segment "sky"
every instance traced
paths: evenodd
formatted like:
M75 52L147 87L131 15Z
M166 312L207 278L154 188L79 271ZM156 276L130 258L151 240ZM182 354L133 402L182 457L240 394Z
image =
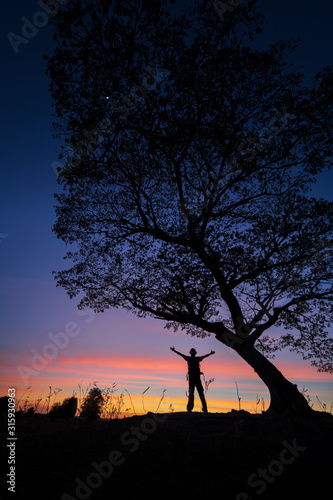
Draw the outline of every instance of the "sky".
M13 0L2 5L0 20L1 44L1 138L3 142L0 153L0 292L1 296L0 351L0 396L6 395L9 388L15 388L19 405L23 406L25 399L32 403L36 398L46 399L51 387L52 402L79 392L79 385L84 391L95 381L100 388L111 387L115 382L118 395L124 393L125 409L134 407L137 414L156 409L182 411L186 408L186 363L169 350L171 345L186 355L193 346L201 356L215 350L215 355L203 361L202 367L206 380L215 379L209 385L206 397L210 411L229 411L233 408L238 409L237 384L242 408L251 411L267 409L269 402L268 390L251 368L232 351L211 337L201 339L190 337L184 333L165 330L163 322L149 318L141 319L121 309L107 311L102 314L77 310L77 299L70 300L65 291L56 287L52 272L66 267L63 257L68 249L52 232L54 221L54 193L59 191L55 171L60 143L52 138L51 125L53 112L43 56L53 50L52 30L46 14L42 15L41 1ZM259 40L261 47L280 39L302 37L302 43L294 58L295 65L303 67L309 81L324 66L332 63L333 41L331 26L333 7L331 0L260 0L259 5L266 16L264 30ZM318 372L307 361L286 351L277 354L274 363L290 381L307 390L315 408L319 408L317 398L329 408L333 401L332 375ZM332 199L333 176L330 172L322 176L314 191L314 195ZM28 37L15 45L13 35L8 38L8 33ZM197 396L194 410L201 410Z

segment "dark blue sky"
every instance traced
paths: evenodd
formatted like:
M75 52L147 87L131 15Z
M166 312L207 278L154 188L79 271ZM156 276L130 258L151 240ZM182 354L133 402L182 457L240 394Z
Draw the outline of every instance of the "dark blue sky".
M31 21L41 8L37 1L13 0L2 4L0 20L1 46L1 134L2 146L0 152L0 258L1 342L0 361L20 347L30 349L41 344L47 331L60 331L76 314L75 303L69 300L64 290L55 288L52 271L64 266L62 258L67 249L51 231L54 220L54 192L59 189L52 163L58 160L57 156L58 145L51 136L52 109L43 57L52 47L52 29L49 24L39 28L37 33L25 44L20 44L16 54L7 37L9 31L21 36L24 16ZM331 0L262 0L258 2L267 17L261 40L263 44L281 39L287 39L301 36L303 41L294 58L297 65L302 66L309 79L324 66L332 63L333 43L332 30L333 4ZM332 198L332 173L326 175L316 189L316 195ZM102 319L95 319L93 331L105 331L105 320L110 321L110 312ZM214 341L207 340L203 349L216 347ZM188 340L179 335L178 346L185 345ZM170 341L167 333L158 336L161 345L162 335L166 335L166 347ZM95 334L94 342L103 346L103 337L98 341ZM89 346L89 338L82 338L81 342ZM37 22L43 23L43 18L39 17ZM163 325L156 327L160 331ZM147 346L150 341L147 335Z
M0 160L1 171L0 198L1 213L0 226L0 235L8 234L7 238L0 237L0 256L2 269L1 274L20 277L27 276L41 277L57 266L64 248L50 231L54 218L53 211L53 193L57 190L56 177L51 165L57 158L57 145L51 135L51 101L48 91L48 80L44 74L45 66L43 54L50 51L52 44L52 29L49 24L39 28L37 34L25 44L20 44L16 55L7 37L9 32L21 35L23 23L22 17L32 20L34 15L41 9L36 1L13 0L2 6L1 25L1 56L2 66L1 89L2 103L1 138L3 143ZM303 41L295 57L296 64L302 66L310 79L322 66L332 63L333 43L331 25L333 10L333 3L329 0L289 0L267 1L261 0L259 4L267 18L261 39L265 42L302 36ZM330 187L326 183L320 188L322 195L330 195Z

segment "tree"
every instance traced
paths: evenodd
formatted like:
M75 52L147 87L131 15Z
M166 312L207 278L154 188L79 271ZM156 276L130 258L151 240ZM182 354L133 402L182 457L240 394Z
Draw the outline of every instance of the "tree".
M270 361L276 350L286 347L301 354L322 371L332 371L333 342L327 332L332 320L332 202L310 197L317 175L332 164L332 68L326 67L315 77L313 87L304 85L304 76L287 61L297 44L278 42L262 52L252 47L256 34L260 33L262 21L253 0L239 3L218 17L217 4L201 1L183 11L166 0L86 1L72 1L55 17L57 48L48 61L50 87L57 113L56 134L66 140L66 165L57 176L63 192L57 195L55 233L66 243L76 246L66 257L72 260L71 268L56 273L57 284L74 297L83 292L79 308L90 307L99 312L119 306L136 312L139 317L150 315L197 336L215 335L218 341L234 350L252 367L270 390L270 411L286 414L300 414L312 412L305 399Z
M54 403L48 415L53 418L63 418L67 419L75 417L75 416L77 409L77 404L78 402L77 397L73 396L69 398L65 398L62 402L63 403L58 402Z
M82 403L80 416L87 418L90 420L94 420L99 418L102 411L103 402L104 402L102 391L97 387L92 387L89 391L88 395L85 398L83 403Z

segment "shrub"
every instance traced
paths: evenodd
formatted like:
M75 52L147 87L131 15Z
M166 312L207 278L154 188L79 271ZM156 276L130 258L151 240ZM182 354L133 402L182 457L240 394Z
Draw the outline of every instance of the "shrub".
M74 417L77 409L77 398L73 396L74 397L64 399L62 403L56 402L58 403L54 403L49 413L49 416L52 417L63 418L67 419L72 418Z
M81 416L92 420L100 418L100 415L102 411L102 407L104 402L102 391L97 387L94 387L90 389L88 394L85 398L81 408Z

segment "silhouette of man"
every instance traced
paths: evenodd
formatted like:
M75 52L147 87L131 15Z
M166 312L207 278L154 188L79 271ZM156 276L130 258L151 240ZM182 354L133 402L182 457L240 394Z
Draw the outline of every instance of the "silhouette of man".
M188 365L189 395L188 398L187 411L190 412L192 411L194 404L194 392L196 387L201 400L202 406L202 411L207 413L207 406L204 394L204 392L200 376L202 372L200 370L200 362L205 358L215 353L216 352L212 350L209 354L202 356L196 356L197 352L193 347L189 352L192 356L187 356L175 350L173 346L170 349L177 354L187 361Z

